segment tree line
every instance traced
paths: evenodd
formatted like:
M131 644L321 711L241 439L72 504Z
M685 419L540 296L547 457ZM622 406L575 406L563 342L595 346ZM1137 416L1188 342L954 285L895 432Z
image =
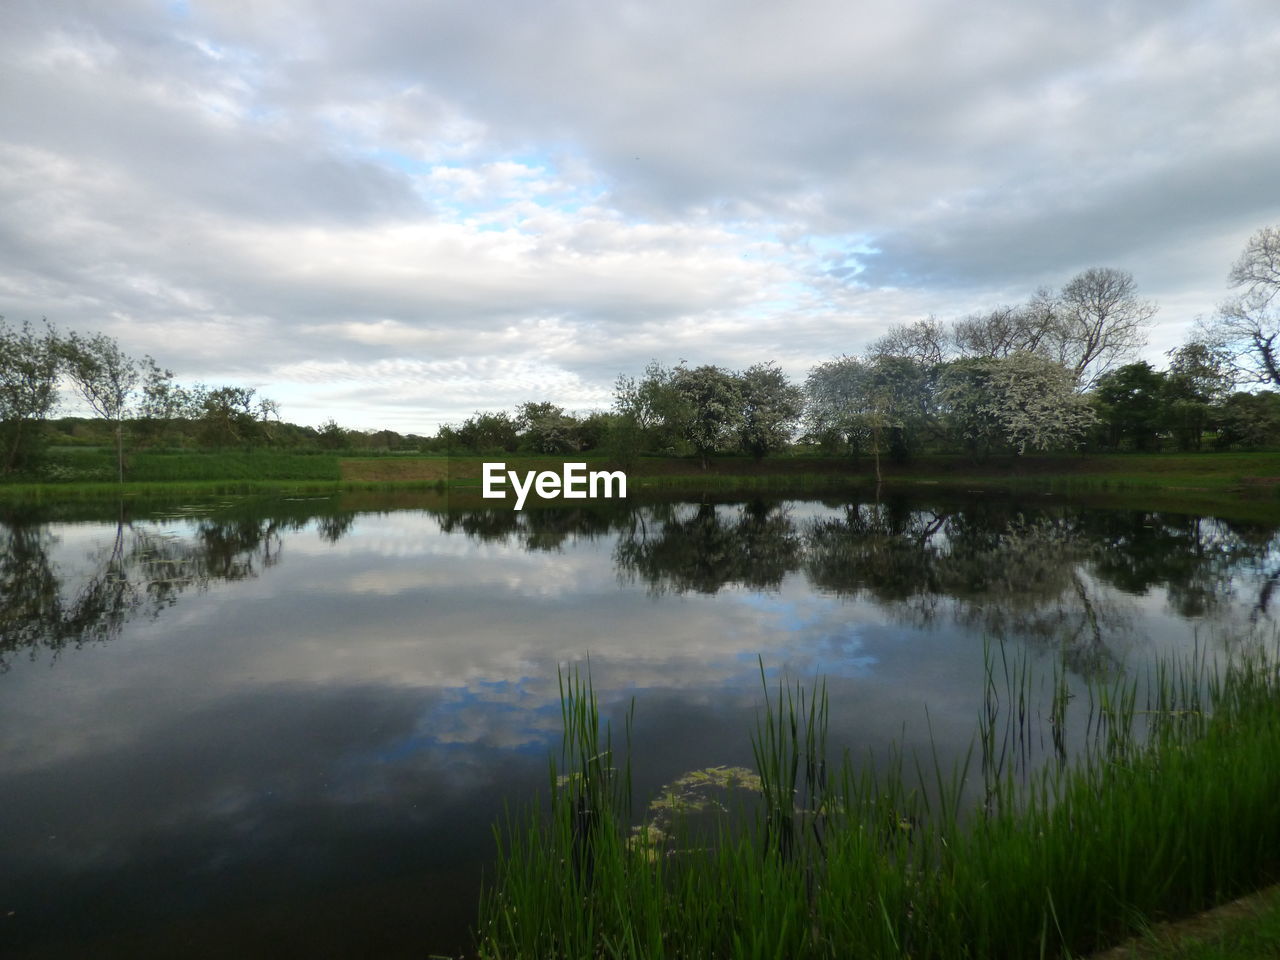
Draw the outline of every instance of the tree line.
M1002 305L945 323L935 317L890 328L861 355L841 355L813 367L800 385L766 362L738 372L714 365L665 367L653 361L640 376L619 377L612 411L576 418L551 403L524 403L514 414L478 412L459 426L442 429L451 446L476 453L493 451L568 452L603 449L623 461L643 453L694 454L705 464L713 453L746 453L757 458L789 448L873 457L878 474L882 456L901 461L918 452L1015 453L1079 449L1126 450L1255 448L1280 443L1280 397L1273 390L1249 391L1238 387L1280 387L1280 360L1274 349L1280 329L1275 307L1280 289L1280 228L1263 228L1252 237L1227 279L1240 293L1224 302L1213 319L1199 323L1186 343L1168 352L1165 371L1132 358L1143 345L1158 307L1139 296L1131 274L1111 267L1085 270L1057 289L1040 288L1024 304Z
M759 458L791 448L850 455L901 460L921 451L966 451L975 455L1077 449L1198 450L1207 440L1219 448L1268 446L1280 441L1280 312L1280 227L1255 232L1227 276L1234 294L1179 347L1169 352L1167 370L1134 361L1158 308L1139 296L1131 274L1111 267L1085 270L1057 289L1041 288L1022 304L1004 305L947 322L934 317L890 328L861 355L842 355L815 366L801 385L768 362L736 371L713 365L648 365L640 376L619 376L611 410L576 415L549 401L526 402L512 412L480 412L429 437L344 429L331 418L317 429L281 422L277 403L243 386L181 385L151 357L130 358L111 337L7 326L0 316L0 473L30 472L51 435L46 423L58 399L59 382L68 382L101 423L115 450L118 478L124 478L126 435L133 446L245 447L559 453L599 450L623 464L643 454L694 455L705 465L711 455L735 452Z
M65 381L106 428L115 452L118 479L124 479L126 431L132 443L149 446L186 438L207 447L244 446L273 440L273 425L279 421L278 404L251 388L232 385L212 386L200 382L187 388L176 382L172 371L161 367L149 354L137 359L125 353L114 339L104 334L63 333L46 324L43 330L34 330L29 323L13 328L0 319L0 473L28 472L37 462L51 438L46 422L59 401L59 384Z

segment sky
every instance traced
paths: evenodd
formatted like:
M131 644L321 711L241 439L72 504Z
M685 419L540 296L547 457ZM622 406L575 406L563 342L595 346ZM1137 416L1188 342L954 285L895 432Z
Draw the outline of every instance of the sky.
M471 414L546 399L578 412L609 407L618 374L639 374L649 360L740 368L771 360L796 379L831 357L862 351L889 326L935 315L945 320L1023 299L1095 265L1126 270L1160 309L1142 357L1156 364L1229 294L1225 275L1253 232L1280 222L1280 17L1275 0L839 0L679 0L675 2L336 0L5 0L0 6L0 316L113 336L128 353L152 355L184 383L247 385L278 401L285 421L426 433Z

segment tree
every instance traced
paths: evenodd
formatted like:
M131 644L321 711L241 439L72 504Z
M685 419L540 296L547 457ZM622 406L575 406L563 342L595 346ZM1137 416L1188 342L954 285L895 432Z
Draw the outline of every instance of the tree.
M812 370L805 384L809 402L807 413L810 431L818 436L836 434L855 447L864 441L874 457L877 481L882 480L880 458L882 453L890 452L898 459L904 458L914 435L925 421L932 405L931 386L933 369L904 357L882 356L869 360L846 356L819 365Z
M897 325L892 327L872 344L868 353L869 359L874 360L884 357L906 358L927 365L940 364L945 358L953 337L938 319L932 315L926 319L911 324Z
M1228 285L1242 291L1221 304L1215 321L1206 326L1204 333L1214 343L1229 351L1243 377L1258 382L1280 387L1280 358L1277 354L1277 339L1280 335L1280 316L1275 307L1280 292L1280 227L1264 227L1252 236L1228 275Z
M1209 429L1215 410L1226 400L1235 383L1230 354L1225 349L1201 341L1192 341L1168 353L1171 359L1164 386L1163 419L1181 451L1200 450L1204 433Z
M604 429L598 445L602 448L609 460L621 468L628 470L633 468L641 453L645 443L645 432L634 413L627 412L605 414L603 423Z
M317 430L316 442L321 448L329 450L337 450L349 447L348 432L337 423L331 416L319 426Z
M1232 393L1234 382L1229 355L1220 347L1198 340L1193 340L1166 353L1170 358L1168 374L1169 380L1180 382L1179 392L1207 404L1219 403Z
M1139 299L1132 274L1111 268L1091 268L1080 273L1064 286L1057 301L1058 321L1051 334L1055 356L1072 374L1080 389L1086 389L1117 362L1132 354L1146 342L1146 330L1158 309L1154 302Z
M141 376L139 362L122 352L115 339L104 334L85 336L73 332L60 340L58 351L62 367L80 395L93 412L111 425L116 444L118 481L124 483L123 437L124 422Z
M39 425L53 409L57 400L58 362L57 337L48 328L43 335L34 333L25 322L20 329L10 329L0 316L0 459L0 472L7 473L30 466L36 456L41 439Z
M1280 227L1264 227L1251 236L1243 252L1229 272L1228 281L1230 286L1244 288L1244 295L1260 298L1268 304L1280 294Z
M1026 304L1016 306L1002 305L984 313L976 313L953 323L952 338L960 355L965 357L1000 358L1019 352L1043 353L1060 327L1060 313L1056 295L1046 288L1040 288Z
M1076 392L1073 373L1054 361L1025 351L998 359L971 359L954 362L942 374L940 389L943 404L957 433L976 449L1009 445L1020 455L1029 449L1044 450L1077 445L1096 419L1087 399Z
M522 435L522 443L536 452L550 454L571 452L580 449L578 433L578 423L573 417L566 414L562 407L549 402L526 402L517 409L515 420L518 429Z
M1105 374L1099 378L1092 394L1098 406L1098 415L1107 431L1107 443L1114 448L1126 446L1139 451L1145 451L1157 445L1159 432L1166 421L1167 383L1166 375L1153 369L1146 361L1125 365Z
M178 420L192 414L193 398L191 394L176 383L172 371L161 367L149 356L143 356L143 362L141 398L138 407L134 430L141 434L145 441L154 443L170 434Z
M1229 397L1223 405L1219 416L1220 426L1217 445L1222 448L1239 446L1249 449L1274 446L1280 442L1280 394L1272 392L1247 393L1240 392Z
M620 374L616 382L614 410L622 419L616 425L619 429L618 438L625 438L626 443L636 446L635 453L642 447L653 449L674 448L681 440L682 425L690 415L686 398L673 388L674 372L663 367L654 359L646 365L644 376L638 379Z
M737 376L742 403L742 422L740 430L740 441L744 449L758 461L768 453L783 448L790 442L793 431L803 411L804 394L800 388L789 381L785 374L770 363L755 364Z
M579 449L585 451L601 448L606 442L615 419L614 415L600 410L594 410L578 418L576 426L579 445Z
M459 427L450 429L449 434L451 442L474 452L496 451L513 452L518 448L519 439L516 421L506 412L486 413L477 411L474 415L462 423Z
M681 439L690 445L700 457L703 469L707 469L710 453L735 446L744 421L742 395L738 379L731 373L716 366L706 365L691 369L682 363L670 372L669 387L676 402L673 412L679 418L675 426Z
M278 405L268 398L256 398L256 389L232 386L210 388L203 384L196 384L191 393L191 416L197 420L200 439L205 444L216 447L247 445L262 439L269 439L268 426L271 420L278 416Z

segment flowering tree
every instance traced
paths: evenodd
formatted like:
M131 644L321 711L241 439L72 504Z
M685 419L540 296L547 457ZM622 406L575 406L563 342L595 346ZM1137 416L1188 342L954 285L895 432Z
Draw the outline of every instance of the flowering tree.
M1022 455L1027 449L1042 450L1076 446L1097 419L1087 399L1075 391L1075 375L1061 364L1035 354L1022 352L1003 357L956 361L943 372L940 387L941 398L955 430L974 447L1010 446Z
M671 371L669 383L671 391L677 399L681 415L677 429L680 435L699 455L704 469L712 452L734 446L743 422L743 405L740 385L735 375L719 367L707 365L691 369L681 364Z
M742 403L743 417L740 433L742 447L759 461L769 452L786 446L803 410L803 391L789 380L782 371L768 363L760 363L749 368L737 376Z

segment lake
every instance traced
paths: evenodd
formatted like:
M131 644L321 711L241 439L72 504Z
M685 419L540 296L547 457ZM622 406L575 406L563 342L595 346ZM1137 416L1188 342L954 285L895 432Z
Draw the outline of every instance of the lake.
M689 770L752 763L750 736L763 700L762 678L827 679L833 744L857 756L896 743L959 759L973 743L991 661L1030 664L1043 677L1058 668L1072 687L1173 654L1215 658L1274 635L1273 589L1280 578L1280 530L1266 523L1075 506L1045 497L848 500L731 499L491 509L426 493L146 506L75 507L0 511L0 953L21 957L415 957L464 951L497 821L542 790L560 735L559 666L587 666L604 712L617 723L634 701L633 768L640 802Z

